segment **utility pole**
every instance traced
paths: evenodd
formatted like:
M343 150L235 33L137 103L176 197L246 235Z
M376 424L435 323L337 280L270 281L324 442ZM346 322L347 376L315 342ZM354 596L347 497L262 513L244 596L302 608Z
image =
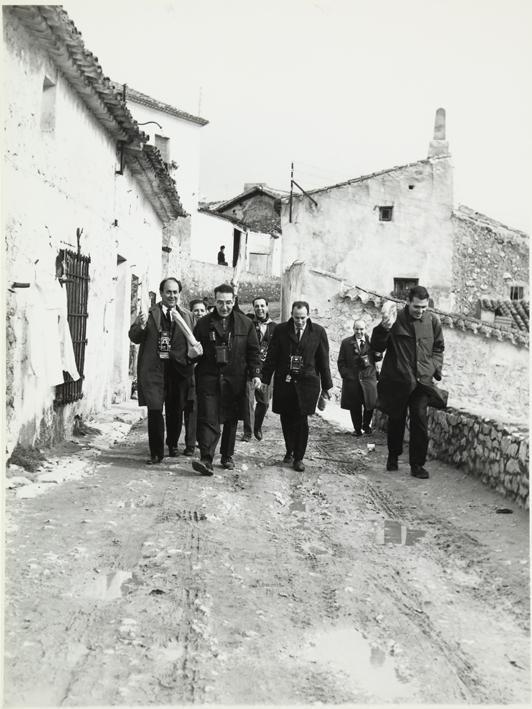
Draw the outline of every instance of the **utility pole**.
M318 205L316 201L294 180L294 164L292 161L291 166L290 194L289 203L289 223L292 223L292 215L293 193L293 186L295 185L302 193L306 197L317 207Z

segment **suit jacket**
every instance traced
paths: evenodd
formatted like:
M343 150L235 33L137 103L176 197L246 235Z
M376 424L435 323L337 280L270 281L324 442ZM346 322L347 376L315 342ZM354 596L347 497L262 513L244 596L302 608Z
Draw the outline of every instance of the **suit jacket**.
M282 414L298 413L293 409L293 391L295 390L301 414L314 414L321 390L329 390L333 386L329 363L329 345L327 335L324 328L308 319L300 342L295 333L294 322L291 317L287 322L277 325L272 336L265 361L263 365L261 378L264 383L269 384L274 375L274 380L272 408L275 413ZM297 375L290 374L290 355L300 355L304 359L301 373ZM290 383L285 380L289 374L291 378Z
M162 409L165 397L165 370L167 376L173 374L189 380L192 385L193 363L187 356L187 341L180 327L173 322L170 330L171 334L169 360L161 360L158 353L158 346L159 334L168 327L161 323L162 317L161 302L150 308L147 323L144 329L135 321L131 326L128 334L131 341L136 344L140 344L137 367L138 405L155 409ZM193 317L191 312L178 306L178 311L192 330L193 328Z
M342 379L341 408L350 409L360 405L360 389L362 389L364 404L366 409L375 409L377 397L377 374L374 361L379 361L382 357L381 353L376 353L371 349L369 337L365 335L362 350L354 336L347 337L341 343L338 360L338 369ZM369 359L369 365L364 367L361 356L366 354Z
M226 334L223 329L220 318L216 311L207 314L198 321L194 329L194 335L201 343L203 347L203 355L198 359L195 373L199 397L200 391L218 393L220 375L224 383L224 399L234 399L225 403L230 408L235 401L243 398L245 393L246 379L260 376L259 344L253 323L247 316L233 309L231 316L232 322L232 330L230 344L229 362L222 366L216 364L216 345L222 343Z

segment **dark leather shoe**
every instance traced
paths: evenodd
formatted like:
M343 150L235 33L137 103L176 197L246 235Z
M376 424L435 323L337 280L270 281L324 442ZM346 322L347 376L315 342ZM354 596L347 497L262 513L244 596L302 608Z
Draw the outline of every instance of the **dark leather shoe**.
M147 461L147 465L154 465L159 464L162 462L163 458L158 456L151 456L150 460Z
M283 463L290 464L293 462L293 455L290 453L286 453L283 459Z
M177 457L178 455L178 450L177 446L169 446L169 457Z
M262 430L261 428L258 428L254 429L254 435L257 440L261 441L263 437Z
M389 454L387 459L386 468L387 471L397 471L398 469L398 458Z
M232 457L222 457L221 460L222 467L226 469L230 470L234 469L235 465Z
M184 448L184 455L187 456L193 456L194 454L194 447L188 446Z
M418 465L412 465L411 468L411 475L414 477L421 479L427 479L429 478L429 474L427 470L422 466Z
M299 472L303 472L305 470L305 466L301 460L294 460L293 465L293 469Z
M250 442L251 440L251 434L247 433L244 433L241 439L242 442Z
M359 429L355 429L353 432L353 436L358 437L362 436L362 431Z
M213 476L213 466L211 462L203 460L198 461L197 459L192 462L192 466L194 470L206 476Z
M363 429L364 434L367 435L372 435L373 431L371 427L367 427Z

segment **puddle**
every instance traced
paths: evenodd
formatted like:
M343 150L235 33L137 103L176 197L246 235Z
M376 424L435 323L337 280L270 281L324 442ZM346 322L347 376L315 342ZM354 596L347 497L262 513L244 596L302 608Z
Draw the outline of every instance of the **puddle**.
M400 677L391 657L382 649L373 645L356 629L342 628L315 634L303 651L303 657L309 661L332 665L333 670L343 673L347 679L347 684L356 696L357 701L361 699L394 700L414 697L414 691L405 679Z
M406 546L410 546L414 544L425 536L426 532L422 530L416 530L410 529L405 525L395 521L389 520L385 520L383 528L377 531L377 542L380 544L397 544Z
M302 512L306 511L306 505L304 502L300 501L293 501L289 506L289 511L292 512Z
M107 601L120 598L126 593L126 589L122 589L123 584L132 578L132 573L124 571L116 571L99 575L89 587L87 594L89 597Z

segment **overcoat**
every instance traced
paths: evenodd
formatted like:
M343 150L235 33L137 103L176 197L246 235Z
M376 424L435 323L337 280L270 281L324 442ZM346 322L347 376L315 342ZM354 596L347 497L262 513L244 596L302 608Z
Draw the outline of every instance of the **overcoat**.
M162 312L160 302L150 308L147 323L144 329L135 321L128 332L131 341L136 344L140 344L137 366L138 406L146 406L151 409L162 409L165 398L165 365L167 369L167 376L175 372L188 380L188 387L193 386L193 361L187 357L187 341L180 327L172 322L169 360L161 360L158 353L158 341L160 332L165 329L161 325ZM178 311L192 330L193 326L193 317L190 311L178 306ZM189 395L187 390L185 397Z
M386 351L378 384L378 397L377 408L394 418L400 417L405 410L409 396L417 386L422 386L429 395L429 405L444 409L446 402L445 393L433 384L433 377L440 378L443 364L444 341L441 324L437 315L429 311L425 311L421 319L417 321L408 314L408 305L402 310L398 312L396 321L389 331L380 324L374 328L371 339L371 347L378 352Z
M337 363L339 372L342 378L341 409L351 409L360 405L359 386L362 390L365 410L374 410L377 399L377 374L374 361L379 361L382 357L381 353L376 353L371 349L369 337L365 335L363 348L361 350L355 337L351 336L343 340L341 344ZM364 366L361 355L368 355L370 365Z
M258 321L254 312L252 313L248 313L247 315L252 321L256 331L259 343L259 353L261 365L264 363L272 336L277 324L270 319L268 320L264 334L261 333ZM258 389L254 391L254 397L256 402L269 406L269 403L272 397L272 391L273 387L270 384L265 391Z
M220 317L215 310L199 319L194 329L194 335L202 343L203 355L198 359L195 372L198 407L200 406L200 396L204 405L207 398L216 397L216 402L210 402L219 408L219 420L223 421L234 418L242 419L247 379L260 376L259 344L253 324L249 318L234 308L230 316L232 323L229 362L222 366L216 365L216 345L221 343L225 335Z
M278 414L314 414L321 390L329 390L333 387L329 363L329 345L327 335L324 328L308 319L300 342L295 333L294 321L291 317L287 322L278 324L273 333L262 369L261 380L268 385L274 374L272 410ZM290 355L301 355L303 359L302 372L297 375L291 375L290 370ZM294 389L299 411L294 411ZM290 375L290 382L285 380Z

